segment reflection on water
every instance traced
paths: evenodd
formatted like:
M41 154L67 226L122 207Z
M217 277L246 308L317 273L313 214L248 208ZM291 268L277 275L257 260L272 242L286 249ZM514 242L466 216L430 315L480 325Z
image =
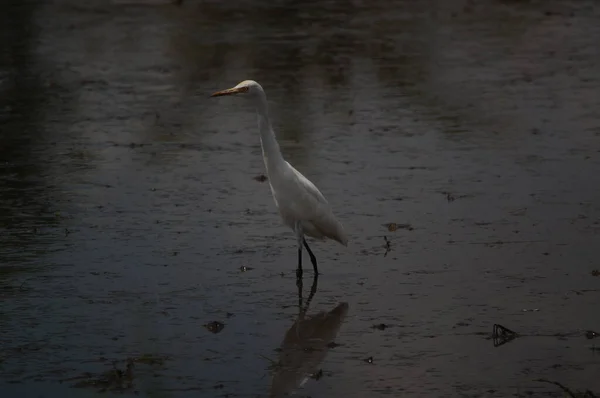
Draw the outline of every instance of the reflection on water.
M310 293L305 305L302 299L302 283L298 283L299 307L298 317L292 326L287 330L280 348L278 361L274 367L270 391L270 397L281 397L289 394L299 387L303 386L310 379L318 374L319 366L326 356L333 343L348 312L349 307L348 303L340 303L330 311L324 311L311 315L306 314L317 291L319 277L315 274Z
M59 224L60 217L55 214L52 198L56 193L45 178L47 171L43 146L45 125L44 120L47 103L45 97L49 94L43 76L34 61L35 43L38 39L39 29L32 22L32 15L35 8L31 3L19 6L8 7L0 13L0 33L3 49L0 53L0 162L0 281L4 276L3 270L10 269L15 272L40 265L38 256L42 256L54 240L59 240L65 236L57 231L48 236L41 233L46 227L51 230Z

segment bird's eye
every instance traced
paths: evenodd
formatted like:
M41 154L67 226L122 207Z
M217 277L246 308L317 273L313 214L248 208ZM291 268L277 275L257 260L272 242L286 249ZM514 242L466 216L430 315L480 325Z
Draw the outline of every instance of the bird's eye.
M243 86L245 87L241 87L239 91L243 93L247 92L249 91L249 87L247 86Z

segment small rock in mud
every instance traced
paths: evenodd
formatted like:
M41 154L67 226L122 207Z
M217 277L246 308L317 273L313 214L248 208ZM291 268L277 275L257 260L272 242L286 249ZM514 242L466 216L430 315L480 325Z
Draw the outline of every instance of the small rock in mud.
M384 330L390 326L383 323L379 323L381 324L376 324L372 326L373 329Z
M267 180L267 177L265 175L261 174L261 175L254 177L254 181L255 180L259 182L263 182Z
M225 325L222 323L217 321L213 321L205 325L204 326L211 332L216 334L222 331Z
M406 229L410 231L414 229L410 224L404 223L392 223L381 224L384 226L389 230L387 231L393 232L397 231L399 229Z

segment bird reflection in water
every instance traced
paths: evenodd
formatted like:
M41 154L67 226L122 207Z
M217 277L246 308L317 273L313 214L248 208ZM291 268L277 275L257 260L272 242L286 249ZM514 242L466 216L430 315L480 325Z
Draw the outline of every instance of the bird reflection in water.
M298 280L299 313L297 319L286 333L280 348L279 359L274 368L272 381L270 389L270 397L274 398L289 395L298 388L303 386L308 380L315 375L320 364L326 356L347 314L349 307L347 303L340 303L329 312L323 311L308 317L306 313L317 290L318 280L318 275L315 275L311 288L310 294L304 307L302 295L302 279Z

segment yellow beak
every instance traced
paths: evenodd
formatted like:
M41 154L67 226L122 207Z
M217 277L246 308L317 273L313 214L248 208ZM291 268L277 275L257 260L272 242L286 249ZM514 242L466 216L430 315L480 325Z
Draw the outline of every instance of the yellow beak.
M245 92L248 91L248 87L236 87L232 88L216 92L212 94L211 93L211 97L223 96L228 95L232 95Z

